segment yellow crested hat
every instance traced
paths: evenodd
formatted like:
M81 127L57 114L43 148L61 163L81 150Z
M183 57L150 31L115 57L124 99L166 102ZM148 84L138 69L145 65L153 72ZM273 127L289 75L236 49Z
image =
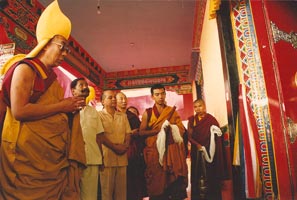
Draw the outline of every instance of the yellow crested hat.
M56 35L60 35L67 39L69 38L71 31L71 23L67 16L64 15L60 9L58 2L58 0L54 0L50 5L48 5L41 15L38 21L36 29L36 35L38 44L37 45L26 57L28 58L32 58L37 56L38 54L44 47L49 41L52 38Z
M89 102L95 99L95 91L94 87L90 86L88 86L89 90L89 94L87 98L86 99L86 104L89 104Z

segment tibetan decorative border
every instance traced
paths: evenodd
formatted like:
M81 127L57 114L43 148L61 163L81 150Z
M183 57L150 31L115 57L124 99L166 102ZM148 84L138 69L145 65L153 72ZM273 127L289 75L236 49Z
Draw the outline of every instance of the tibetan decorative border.
M173 91L175 92L179 95L187 94L191 94L193 93L192 90L192 85L190 84L182 84L182 85L166 86L165 87L167 91Z
M184 66L176 66L170 67L154 68L137 70L127 71L115 72L107 73L105 79L104 88L107 89L119 90L124 89L138 88L151 87L153 84L160 83L164 85L169 86L184 84L190 83L188 80L190 66L186 65Z
M235 37L236 46L237 62L242 73L238 75L242 78L242 82L245 86L246 90L246 96L249 103L248 105L252 111L254 118L251 118L251 123L255 124L258 132L254 136L256 139L258 156L261 169L261 179L263 183L264 197L266 199L274 199L278 193L274 155L273 141L269 108L268 103L268 98L265 83L261 59L256 35L250 5L250 1L241 0L239 1L231 1L232 10L231 17L233 20L233 29Z
M206 0L198 0L200 1L196 1L195 16L194 20L193 35L192 48L195 50L199 50L200 45L200 41L202 32L203 23L205 15L205 11L207 2Z
M207 1L205 0L196 1L195 15L194 17L193 38L192 45L191 62L191 66L188 79L190 80L188 81L196 80L199 85L203 85L203 81L202 66L200 55L200 43L203 25L203 21L204 21L206 7Z

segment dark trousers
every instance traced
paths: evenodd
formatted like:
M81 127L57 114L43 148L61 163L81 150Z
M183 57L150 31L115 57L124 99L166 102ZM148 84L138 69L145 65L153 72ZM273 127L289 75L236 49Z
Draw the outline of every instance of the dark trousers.
M150 196L149 200L185 200L183 199L187 198L187 193L185 188L185 190L181 190L181 186L183 185L185 180L184 179L183 177L179 177L176 181L171 184L164 192L162 195L154 196Z

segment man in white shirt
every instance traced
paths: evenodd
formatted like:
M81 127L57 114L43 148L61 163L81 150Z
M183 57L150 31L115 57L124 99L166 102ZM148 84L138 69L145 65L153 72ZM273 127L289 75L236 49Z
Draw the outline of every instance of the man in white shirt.
M94 107L87 105L81 108L80 113L80 122L82 130L84 142L85 142L85 151L86 155L87 167L83 172L83 174L80 185L81 189L81 200L97 200L98 186L99 167L103 167L103 158L101 142L100 138L104 137L104 131L102 123L97 111ZM78 96L86 98L89 96L89 90L87 81L83 78L77 78L71 82L71 91L74 96Z

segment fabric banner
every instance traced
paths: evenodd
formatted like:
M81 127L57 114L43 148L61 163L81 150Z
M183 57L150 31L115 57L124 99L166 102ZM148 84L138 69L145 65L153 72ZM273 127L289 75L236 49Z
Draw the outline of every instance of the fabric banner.
M239 98L239 118L241 129L241 134L243 146L243 154L242 154L244 162L243 162L245 174L245 192L247 198L257 198L261 197L262 193L262 183L260 177L260 169L258 159L258 154L256 150L256 146L254 137L254 133L258 131L253 129L251 120L247 103L246 98L245 90L245 86L240 85Z

